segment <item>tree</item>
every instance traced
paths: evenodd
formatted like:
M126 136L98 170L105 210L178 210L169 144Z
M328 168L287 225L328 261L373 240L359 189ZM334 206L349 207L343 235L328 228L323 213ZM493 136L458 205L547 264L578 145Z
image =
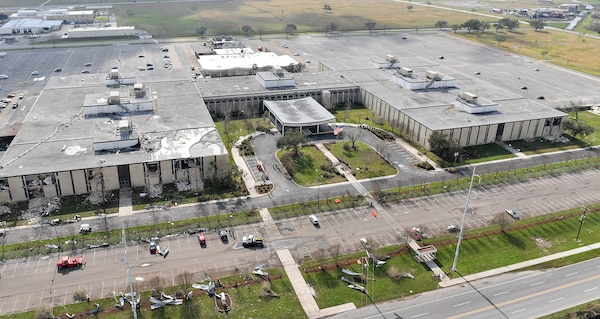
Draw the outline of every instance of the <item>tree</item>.
M480 28L483 34L485 31L486 30L490 28L490 23L488 22L482 21L481 24Z
M545 50L541 52L542 57L545 61L546 58L546 54L547 56L548 52L549 51Z
M462 148L458 142L449 139L444 135L438 132L433 132L428 138L429 143L431 151L436 154L448 163L454 160L454 153L459 152L457 153L463 154L464 152Z
M263 27L259 27L258 32L259 36L260 37L258 38L262 40L262 36L265 32Z
M471 19L467 21L462 25L462 26L467 29L470 34L471 30L479 30L481 27L481 21L477 19Z
M519 26L519 20L517 19L507 18L503 18L498 21L499 26L500 25L501 25L509 30L509 32L513 32L511 31Z
M495 225L493 224L500 226L501 231L504 232L512 225L513 221L508 215L509 214L502 212L504 213L497 213L490 222L490 224Z
M324 4L323 9L323 10L330 11L332 10L331 6L328 4Z
M336 22L334 22L332 21L327 24L327 28L326 33L332 33L339 28Z
M242 25L242 30L245 34L247 36L249 35L247 34L254 31L252 27L248 25L244 25L243 27Z
M574 138L578 135L588 135L594 132L594 127L588 124L581 120L570 119L565 122L563 127L567 131L571 132L571 133Z
M355 144L358 139L362 136L362 131L355 132L351 131L347 132L345 134L351 142L352 143L352 147L355 151L356 150L356 146Z
M285 135L277 140L277 147L282 148L293 148L295 157L299 156L299 146L307 141L304 135L300 130L296 130L288 128Z
M538 30L544 29L545 25L545 22L542 20L537 19L535 20L530 20L529 22L530 26L532 26L536 32Z
M506 41L508 37L506 35L502 34L498 34L495 36L495 40L498 42L498 46L499 46L501 42L505 42Z
M448 22L443 20L440 20L435 23L435 27L439 28L441 31L441 29L446 27L448 26Z
M287 24L284 29L285 35L286 33L286 38L288 38L288 35L296 31L297 29L297 27L293 24Z
M410 13L414 8L413 5L408 5L407 8Z
M203 26L200 27L195 30L200 34L201 38L202 37L204 36L207 30L207 28Z
M365 29L366 27L369 31L370 36L371 34L373 29L375 28L376 24L375 22L368 22L366 23L365 24Z
M462 26L458 24L455 24L451 25L451 28L454 32L455 33L462 28Z

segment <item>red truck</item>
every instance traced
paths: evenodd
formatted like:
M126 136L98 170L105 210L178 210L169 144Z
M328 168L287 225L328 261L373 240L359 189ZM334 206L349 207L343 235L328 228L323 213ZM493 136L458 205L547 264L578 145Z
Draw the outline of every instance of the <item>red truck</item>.
M65 256L60 258L57 262L57 267L58 271L59 271L64 268L81 267L85 262L84 258L81 256L75 257L71 257Z

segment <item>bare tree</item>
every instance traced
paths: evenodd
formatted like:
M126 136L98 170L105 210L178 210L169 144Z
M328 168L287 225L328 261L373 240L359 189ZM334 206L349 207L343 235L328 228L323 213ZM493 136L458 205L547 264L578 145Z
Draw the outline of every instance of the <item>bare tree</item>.
M375 28L376 24L375 22L367 22L366 24L365 22L365 26L369 31L369 35L373 34L372 33L372 30Z
M322 247L320 247L314 254L316 260L319 264L320 266L320 270L325 271L324 266L326 255L326 249Z
M389 156L389 148L388 144L381 142L376 145L376 149L378 153L382 156L387 159Z
M351 143L354 150L356 150L356 146L355 144L358 139L362 136L362 131L356 131L358 132L353 131L349 131L345 133L345 136L347 136Z
M329 247L329 252L336 264L336 268L337 266L339 269L338 261L340 256L342 252L342 247L339 243L335 243Z
M493 224L500 226L501 231L504 232L512 225L513 221L506 213L497 213L494 217L490 222L490 224L495 225Z
M365 150L367 151L362 152L361 157L362 160L364 164L364 168L365 170L369 170L369 166L374 163L378 156L375 152L370 149Z
M182 290L186 292L189 291L194 281L194 274L186 271L183 272L176 276L176 281L180 288Z

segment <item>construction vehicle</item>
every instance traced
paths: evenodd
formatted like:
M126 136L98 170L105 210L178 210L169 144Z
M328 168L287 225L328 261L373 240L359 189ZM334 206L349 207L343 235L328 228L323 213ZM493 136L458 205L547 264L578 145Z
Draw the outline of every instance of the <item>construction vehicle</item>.
M255 237L254 235L248 235L243 237L243 242L242 240L243 247L247 247L245 248L252 247L256 247L263 248L264 246L263 239L259 237Z
M75 257L71 257L65 256L60 258L57 262L57 267L58 271L59 271L64 268L81 267L85 262L84 258L81 256Z

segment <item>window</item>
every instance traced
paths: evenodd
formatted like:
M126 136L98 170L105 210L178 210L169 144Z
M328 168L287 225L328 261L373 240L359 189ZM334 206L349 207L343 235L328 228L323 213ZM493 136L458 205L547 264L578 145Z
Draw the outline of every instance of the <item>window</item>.
M554 118L553 121L553 125L555 125L556 126L561 124L562 120L562 118Z
M550 121L551 120L547 119L546 118L544 126L546 127L550 126Z

